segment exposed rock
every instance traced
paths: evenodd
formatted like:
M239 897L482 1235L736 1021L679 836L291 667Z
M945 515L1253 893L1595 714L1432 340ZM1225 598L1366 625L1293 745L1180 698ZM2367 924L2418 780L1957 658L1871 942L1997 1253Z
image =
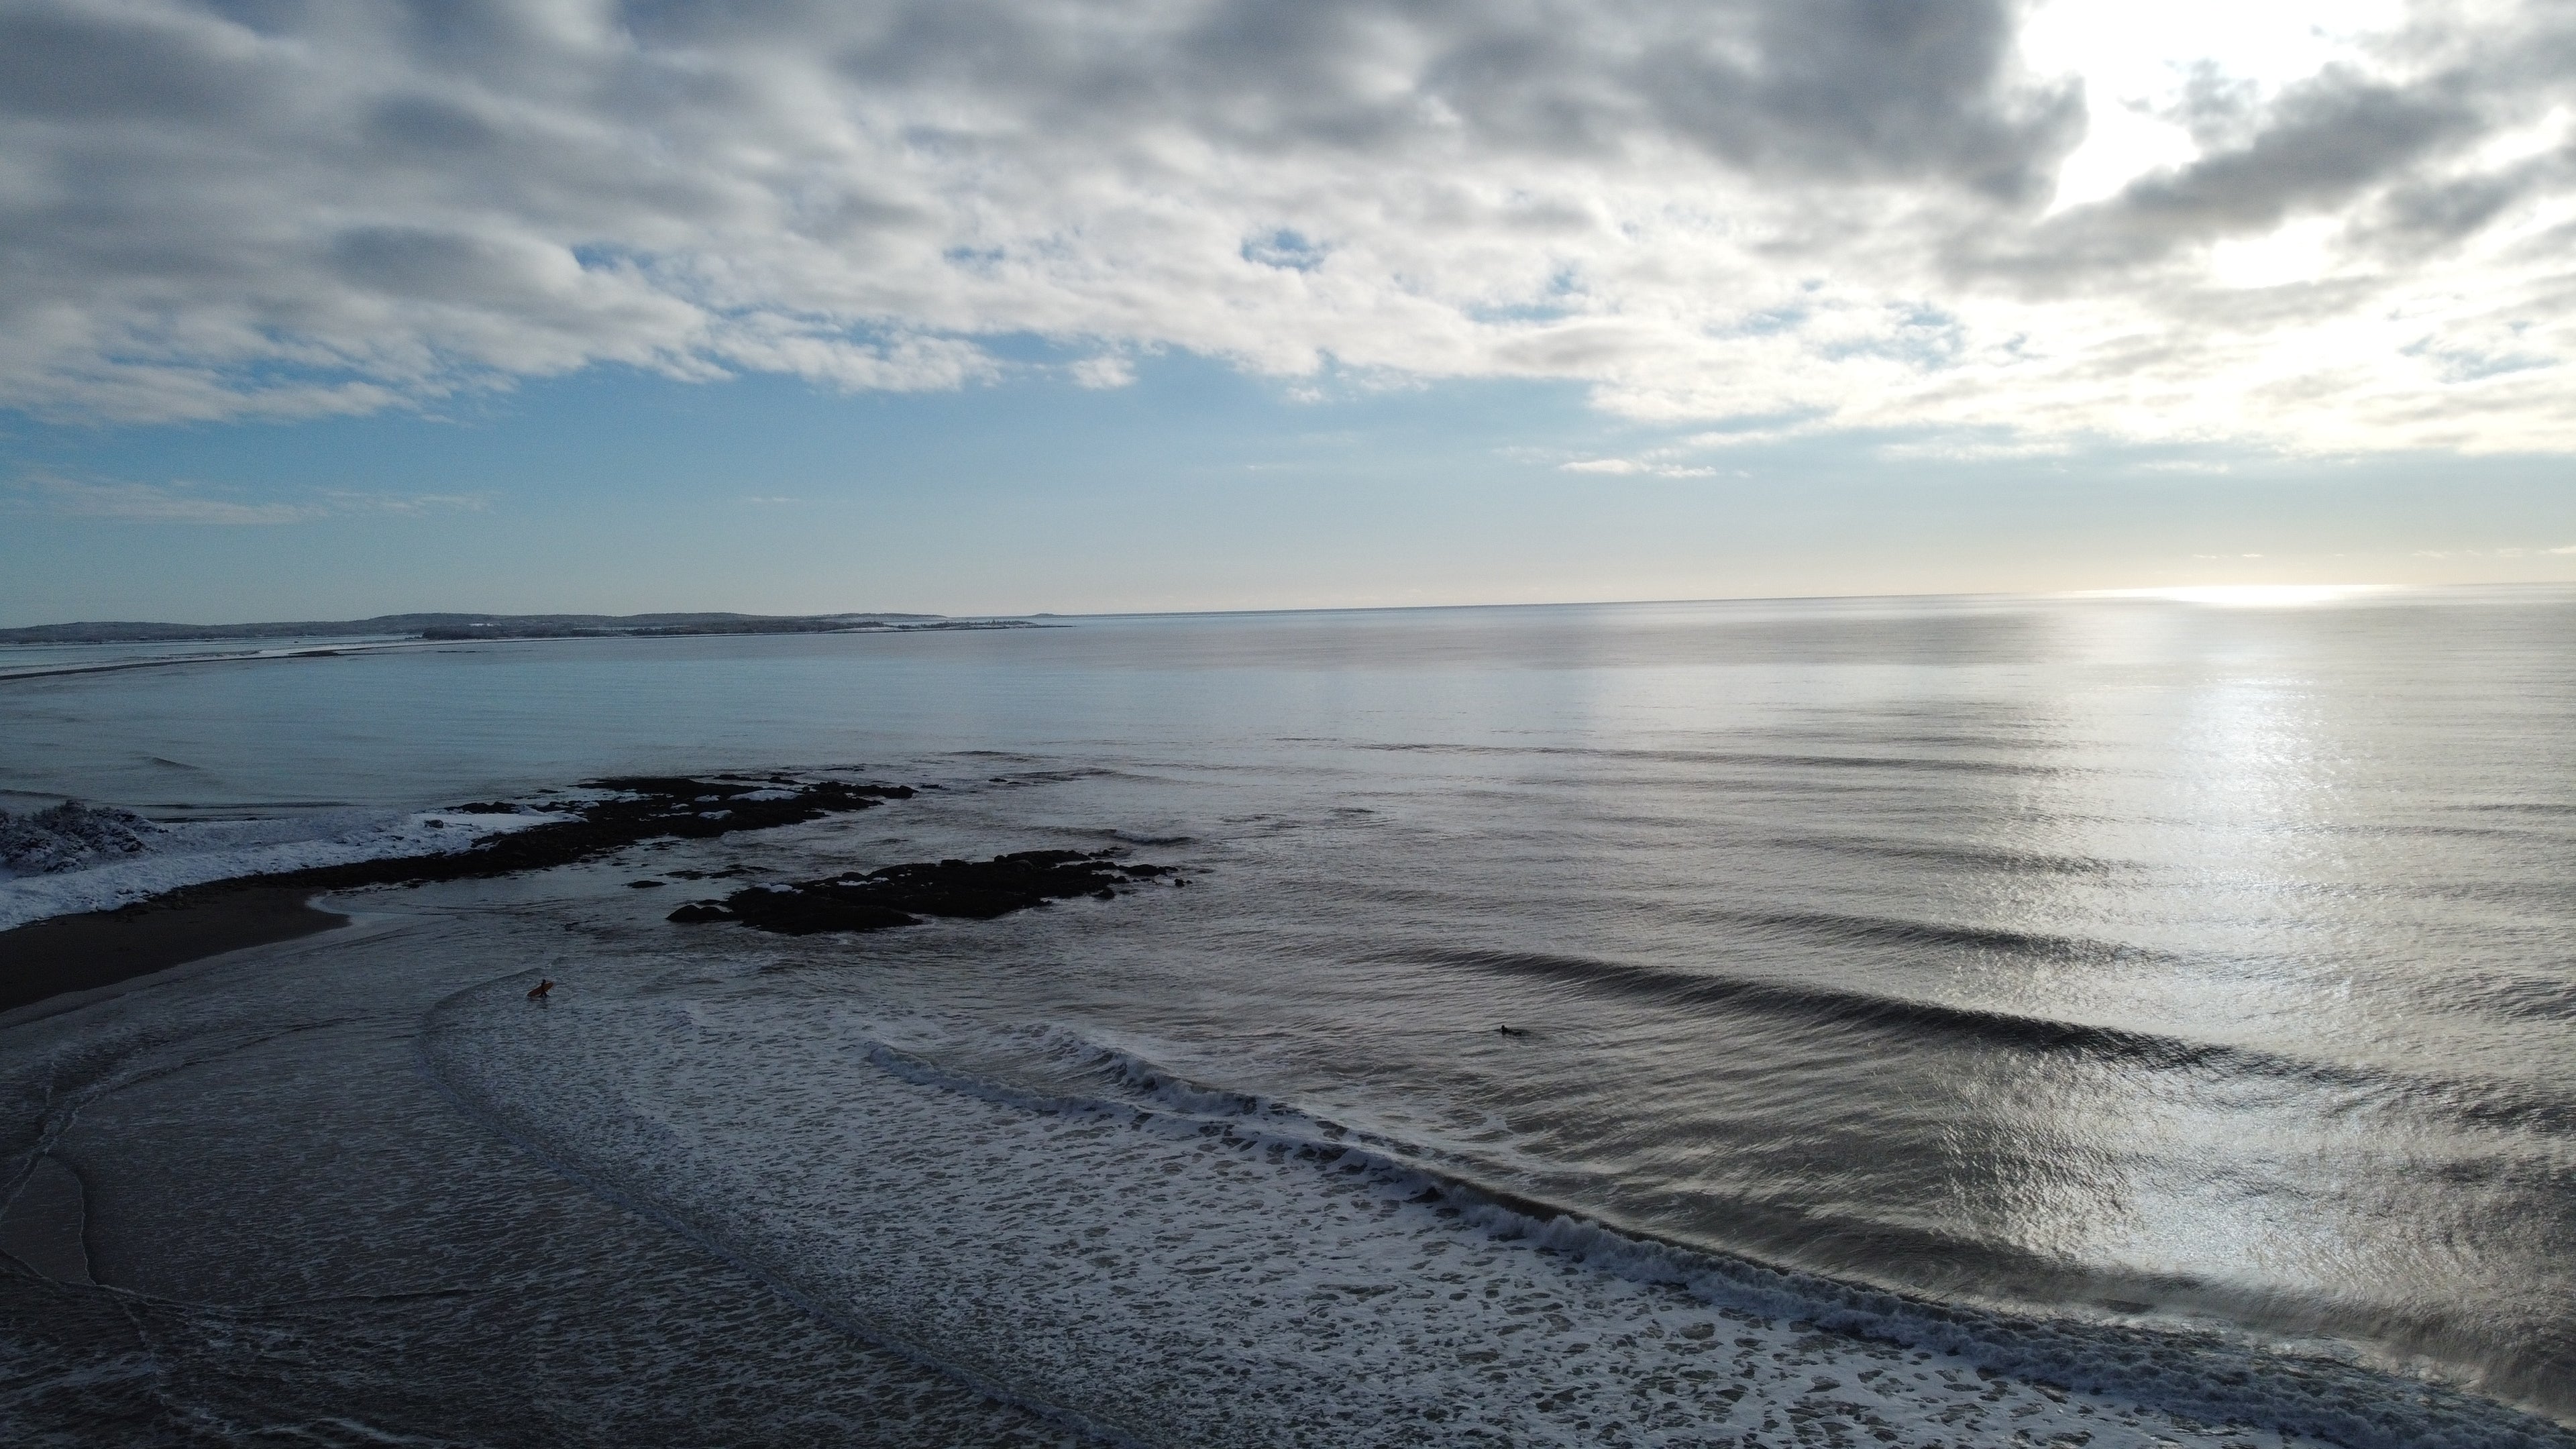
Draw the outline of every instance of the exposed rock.
M585 782L588 788L619 792L614 798L546 809L554 819L494 837L454 853L359 862L248 878L246 884L329 890L371 885L487 878L593 859L652 839L697 839L813 821L834 814L872 808L887 799L911 798L910 787L771 777L619 777Z
M314 892L498 876L592 859L650 840L678 836L697 838L806 822L912 795L906 787L770 776L593 780L590 787L619 791L617 799L534 808L498 803L460 813L540 815L543 821L445 854L374 860L235 878L187 886L110 910L55 917L0 932L0 1011L140 975L225 951L282 940L347 923L345 917L311 909L305 902ZM26 817L0 816L0 836L14 870L69 869L146 850L160 828L136 815L67 804ZM737 875L757 868L738 865L716 875Z
M735 892L720 902L696 902L673 911L667 919L684 925L734 921L765 931L791 935L870 930L920 924L922 917L989 919L1056 900L1084 896L1113 900L1122 886L1171 874L1172 867L1118 862L1115 851L1038 850L1001 855L984 862L957 859L896 865L870 872L788 884L752 886Z
M0 868L24 874L55 873L85 868L114 858L142 853L152 848L152 837L162 834L164 828L134 813L118 809L87 806L68 800L56 806L16 817L0 810Z

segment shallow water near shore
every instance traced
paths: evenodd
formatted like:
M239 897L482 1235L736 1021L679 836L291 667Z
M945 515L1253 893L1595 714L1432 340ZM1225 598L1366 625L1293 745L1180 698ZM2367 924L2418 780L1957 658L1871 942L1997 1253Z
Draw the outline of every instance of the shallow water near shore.
M233 1012L294 1011L296 972L417 980L384 1019L443 1112L825 1323L1019 1405L1027 1421L1145 1442L1277 1442L1292 1426L1343 1423L1346 1443L1403 1436L1665 1443L1801 1430L1702 1389L1733 1385L1922 1443L1983 1432L1924 1405L1949 1375L2071 1387L1988 1405L1992 1423L2146 1443L2222 1419L2342 1443L2559 1442L2557 1430L2357 1372L2396 1369L2570 1419L2576 1409L2576 593L2506 590L2379 595L2262 610L2153 599L1887 600L1096 620L1007 634L535 642L0 681L0 792L128 805L196 827L327 816L340 835L611 773L818 770L940 789L816 825L640 850L598 866L389 897L419 919L363 942L283 947ZM1002 919L793 940L662 917L734 883L1061 845L1124 849L1190 880ZM68 1082L118 1083L146 1057L106 1045L153 1010L148 992L0 1032L19 1090L9 1181L64 1163L145 1237L157 1191L213 1171L60 1116ZM192 1303L244 1293L99 1230L98 1281ZM351 1215L418 1193L418 1167L336 1186ZM1803 1347L1801 1320L1876 1333L1874 1351ZM1762 1377L1832 1355L1830 1392ZM1165 1384L1114 1360L1120 1336L1152 1344ZM2307 1378L2230 1357L2277 1348L2312 1357ZM995 1321L1054 1324L1046 1352L989 1331ZM331 1272L410 1281L355 1245ZM520 999L529 971L566 983L554 1008ZM1625 1236L1548 1238L1558 1211ZM337 1037L319 1031L299 1059L325 1079ZM1361 1373L1398 1343L1422 1363Z

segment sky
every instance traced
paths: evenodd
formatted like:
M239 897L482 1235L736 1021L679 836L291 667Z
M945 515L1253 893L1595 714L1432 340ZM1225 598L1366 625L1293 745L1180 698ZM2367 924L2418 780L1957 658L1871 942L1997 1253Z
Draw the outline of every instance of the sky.
M602 0L0 0L0 626L89 618L329 618L418 609L1069 612L2315 583L2576 582L2576 6L2504 3L1911 0L1087 0L672 3Z

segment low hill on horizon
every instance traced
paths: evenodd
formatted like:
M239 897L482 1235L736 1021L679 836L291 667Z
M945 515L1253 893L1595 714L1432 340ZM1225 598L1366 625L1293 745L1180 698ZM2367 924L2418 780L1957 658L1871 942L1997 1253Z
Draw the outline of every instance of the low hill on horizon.
M654 636L705 634L817 633L906 628L1022 627L1021 621L959 620L932 614L883 613L770 616L723 612L655 613L620 616L581 614L515 615L435 612L382 615L359 620L301 621L207 625L130 621L91 621L0 629L0 645L224 641L317 637L387 636L438 639Z

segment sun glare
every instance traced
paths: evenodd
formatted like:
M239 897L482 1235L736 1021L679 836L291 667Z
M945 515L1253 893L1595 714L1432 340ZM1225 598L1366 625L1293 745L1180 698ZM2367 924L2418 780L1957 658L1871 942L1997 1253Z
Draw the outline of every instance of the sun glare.
M2302 607L2342 601L2350 598L2392 591L2399 586L2370 584L2244 584L2232 585L2181 586L2091 591L2085 597L2152 599L2240 608Z

